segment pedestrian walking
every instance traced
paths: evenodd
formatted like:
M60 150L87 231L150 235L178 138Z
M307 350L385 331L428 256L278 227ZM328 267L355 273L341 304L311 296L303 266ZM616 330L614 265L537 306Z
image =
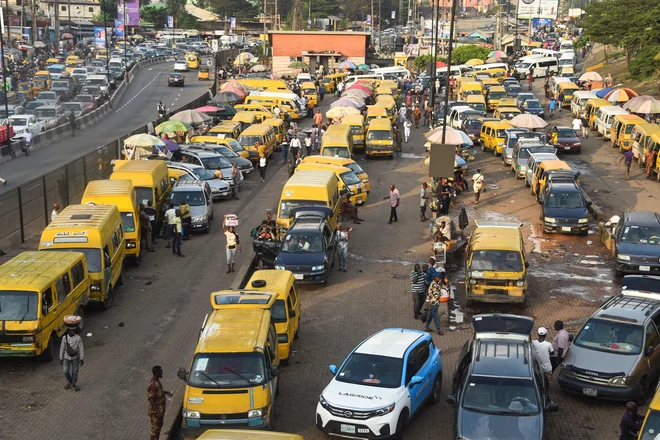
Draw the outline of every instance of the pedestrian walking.
M580 117L582 124L582 135L584 138L588 138L589 132L589 125L588 118L585 113L585 115L581 116Z
M165 220L166 224L166 237L167 243L166 248L170 248L172 240L174 236L174 227L176 215L176 210L174 207L173 203L170 202L164 215Z
M563 93L560 93L557 98L557 110L560 114L564 104L565 98L565 97Z
M60 363L63 367L63 371L67 382L63 389L74 389L76 392L80 390L77 384L78 380L79 367L84 366L84 350L82 338L77 334L78 326L81 321L81 316L69 315L64 317L64 321L68 331L62 339L59 354Z
M532 91L532 89L534 78L533 74L531 69L530 68L530 72L528 75L528 90L531 91Z
M406 121L406 110L405 106L401 106L398 113L398 118L401 125L403 125Z
M422 269L419 264L415 264L414 269L410 272L411 292L413 303L413 311L415 320L419 319L421 310L425 300L425 296L426 288L425 283L426 273Z
M308 133L305 139L304 140L305 146L305 150L306 156L310 156L312 153L312 149L313 141L312 143L311 133Z
M170 391L164 391L160 380L163 376L163 369L159 366L154 366L152 369L152 377L147 390L148 410L151 426L150 440L158 440L160 437L160 433L163 425L166 406L166 396L171 396L174 394Z
M141 231L141 243L144 239L146 242L146 248L148 252L154 252L155 250L152 246L152 228L150 219L148 214L146 213L144 204L139 204L139 212Z
M420 191L420 221L422 222L429 221L426 217L426 212L428 204L429 197L428 190L428 185L426 182L422 182L422 187Z
M432 321L435 323L436 331L441 336L443 333L440 322L439 311L441 288L440 281L441 277L440 273L436 272L434 278L429 287L425 302L425 308L429 313L428 317L426 321L424 330L428 332L430 331L430 325Z
M33 135L29 128L28 127L25 131L24 142L25 146L23 151L26 156L30 156L30 147Z
M314 123L319 127L322 125L323 121L323 117L320 110L318 108L315 113L313 119L314 119Z
M547 329L544 327L540 327L537 332L538 334L538 340L531 341L534 349L534 354L542 374L543 374L544 378L545 399L546 403L550 402L548 391L552 374L551 356L553 355L553 348L551 343L545 340L547 335Z
M448 179L443 178L440 186L438 192L438 196L440 204L439 210L441 215L448 215L449 211L451 194L453 190L449 183Z
M638 438L644 418L638 414L638 408L636 403L632 402L628 402L626 405L626 411L622 417L619 427L620 427L621 433L619 440L635 440Z
M260 176L263 182L265 181L267 162L266 156L262 154L259 158L259 163L258 161Z
M421 117L421 111L419 107L419 105L416 105L414 109L413 114L415 122L415 127L419 129L419 125Z
M157 234L158 230L156 221L157 213L158 213L151 200L147 200L147 205L144 209L145 213L148 215L151 227L151 241L152 245L157 244L156 237L157 239Z
M624 152L619 162L620 164L623 160L626 172L626 180L630 180L630 169L634 156L634 152L633 154L632 149L629 149Z
M72 111L69 114L69 119L68 117L70 127L72 131L72 136L75 137L75 133L77 129L77 125L75 116Z
M576 136L580 136L582 133L582 127L583 129L582 121L579 117L575 117L572 121L572 127L575 132Z
M294 131L290 141L289 143L289 147L291 154L293 158L296 158L298 154L301 150L301 143L297 135Z
M550 118L554 117L554 114L557 107L557 101L555 97L553 95L550 100L548 105L549 107Z
M394 184L390 184L390 191L389 196L384 197L384 199L388 199L389 197L391 209L388 224L398 221L397 210L400 200L400 192L396 189Z
M338 223L336 229L337 251L338 258L339 262L339 271L347 272L348 245L348 242L350 238L350 234L353 230L353 228L344 229L341 223Z
M233 226L228 227L223 223L223 230L225 234L227 242L226 245L227 269L227 273L233 272L235 271L235 267L236 251L238 250L243 251L240 247L240 239Z
M552 371L554 371L561 363L569 347L570 341L570 336L568 332L564 329L563 321L557 320L554 324L554 328L557 333L556 334L552 342L553 354L550 360L551 360Z
M411 134L412 123L410 119L406 119L406 120L404 123L404 137L405 143L408 143L409 138Z
M233 163L231 172L232 182L232 197L237 200L239 199L238 195L240 183L241 172L238 167L237 163Z
M190 207L183 198L180 203L179 208L182 225L182 240L189 240L191 235L192 226L192 222L190 210Z
M473 189L475 197L475 204L479 204L480 195L484 185L485 180L483 175L480 169L477 169L475 174L472 177L473 185Z
M181 252L181 244L184 226L182 221L180 209L176 209L173 224L172 253L181 257L186 257Z

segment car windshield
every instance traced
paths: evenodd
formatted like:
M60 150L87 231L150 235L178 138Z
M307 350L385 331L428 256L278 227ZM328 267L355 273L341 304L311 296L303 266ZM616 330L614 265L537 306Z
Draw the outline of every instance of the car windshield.
M37 99L43 100L44 99L57 99L57 95L53 92L42 92L37 95Z
M647 416L646 420L644 424L643 429L639 438L641 440L657 440L660 433L660 411L656 410L650 410Z
M533 380L472 375L468 378L462 403L463 408L488 414L509 415L531 415L539 413L539 403Z
M521 252L501 250L477 250L473 252L470 269L472 270L491 271L519 272L523 272L523 266Z
M245 147L250 146L255 146L257 142L262 140L262 136L258 135L244 135L246 136L241 135L238 140L239 144Z
M348 171L341 174L340 173L340 177L344 183L344 185L353 185L357 184L361 182L360 178L352 171Z
M66 103L62 105L64 110L67 112L71 111L73 112L80 111L82 110L80 105L78 104L70 103Z
M198 167L191 170L191 171L198 179L207 181L209 180L213 180L218 178L213 171L207 169L202 167Z
M189 206L204 206L205 204L204 194L202 190L197 191L173 191L171 195L172 200L175 200L178 204L183 198Z
M286 253L316 253L323 252L324 248L324 241L322 235L316 231L291 231L286 235L282 245L281 252Z
M531 101L526 101L526 105L527 109L539 109L543 108L540 102L538 101L533 101L529 100Z
M346 164L344 166L350 169L356 174L360 174L364 173L364 171L359 165L357 162L354 162Z
M368 386L390 388L397 388L401 386L403 359L371 354L353 353L345 362L342 368L338 372L335 377L336 381Z
M546 204L546 208L560 208L569 209L584 208L584 202L582 197L579 193L575 192L550 192Z
M96 87L83 87L81 91L86 94L94 95L98 95L99 93L99 89Z
M655 245L660 245L660 227L654 226L644 226L626 225L621 236L620 242L632 244Z
M55 118L56 116L56 110L54 109L49 109L37 108L35 111L35 115L40 118Z
M291 210L297 208L301 207L318 206L327 206L327 204L318 201L306 200L288 200L280 202L281 204L278 217L283 218L291 218Z
M232 166L223 156L219 155L213 157L199 158L206 169L215 170L219 167L222 169L225 168L231 168Z
M36 320L39 302L37 292L6 290L0 290L0 321L5 321Z
M52 87L55 88L68 88L68 82L64 81L60 81L62 82L53 82Z
M21 127L27 125L27 119L25 118L11 118L11 122L14 127Z
M519 94L522 89L522 87L516 86L512 86L514 87L509 87L508 92L509 94L514 93Z
M106 80L104 79L87 79L86 83L92 85L104 85L106 84Z
M627 134L631 134L633 129L636 126L633 124L629 124L626 126L625 133Z
M227 141L227 145L229 145L234 152L237 152L244 151L244 149L243 147L238 141L234 140L229 140Z
M120 214L122 221L122 225L124 232L135 232L135 226L134 217L133 213L129 212L121 212Z
M348 148L344 147L323 147L323 150L322 155L325 156L334 157L349 158L350 156L348 150Z
M265 363L263 355L258 352L248 353L198 353L194 358L188 381L188 385L199 388L244 388L264 384L266 380Z
M240 156L234 152L231 148L224 146L220 145L216 147L217 152L221 154L227 158L235 158Z
M146 187L135 187L136 197L138 203L141 203L147 206L149 201L153 201L153 192L152 188Z
M48 251L73 252L80 252L84 254L86 258L87 263L89 272L97 273L102 271L101 249L91 248L72 248L68 247L64 248L59 247L57 248L45 248L41 250Z
M530 67L531 63L521 63L517 66L522 69L526 69Z
M574 344L581 347L602 351L630 355L640 354L643 343L644 326L636 325L614 321L592 318L586 323L575 340Z
M286 305L284 300L278 298L273 305L270 310L272 315L273 321L277 323L283 323L287 321L286 310Z
M49 66L47 70L51 73L59 74L57 73L62 73L65 69L64 67Z
M576 138L577 136L574 130L572 129L558 129L558 137L561 138Z
M91 102L93 101L93 97L90 95L78 95L77 97L76 95L75 101L82 102Z
M488 95L488 99L491 100L496 99L500 99L506 97L506 93L501 91L490 91Z
M372 140L379 141L384 140L391 141L392 139L392 135L390 131L386 130L369 130L367 136L367 140Z

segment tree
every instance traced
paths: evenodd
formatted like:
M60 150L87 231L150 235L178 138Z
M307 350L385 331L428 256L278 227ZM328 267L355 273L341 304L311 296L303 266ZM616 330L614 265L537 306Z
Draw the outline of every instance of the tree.
M463 64L471 59L480 59L485 61L488 57L491 50L485 47L476 45L464 45L460 46L453 50L452 55L452 64Z

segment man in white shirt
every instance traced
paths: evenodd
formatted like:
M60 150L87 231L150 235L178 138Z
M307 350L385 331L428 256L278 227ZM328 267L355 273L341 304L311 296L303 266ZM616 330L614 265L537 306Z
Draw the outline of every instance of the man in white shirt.
M545 388L545 394L546 402L550 402L548 394L548 390L552 373L551 355L553 354L553 347L551 343L545 340L547 335L547 329L541 326L538 330L538 340L532 341L532 343L534 350L534 355L539 365L540 370L544 376Z
M301 143L296 134L291 140L289 144L289 148L291 153L293 157L297 157L297 153L300 152L301 147Z
M171 243L174 235L173 232L174 222L176 215L176 210L171 202L165 214L165 220L167 224L166 234L167 242L167 248L171 248Z
M31 141L33 136L32 133L28 127L25 131L24 142L25 140L25 152L26 156L30 156L30 149Z
M572 127L574 131L575 129L576 135L580 135L580 134L582 130L582 122L580 118L579 117L575 117L572 122Z

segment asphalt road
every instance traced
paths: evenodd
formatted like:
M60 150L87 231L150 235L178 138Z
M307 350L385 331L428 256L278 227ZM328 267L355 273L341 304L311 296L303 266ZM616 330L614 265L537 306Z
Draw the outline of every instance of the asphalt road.
M2 165L2 177L8 181L7 185L0 187L0 193L27 182L39 175L53 170L116 139L121 135L132 131L156 119L156 105L161 100L168 110L173 110L201 96L210 86L209 81L197 81L197 71L185 72L186 82L184 87L167 87L167 77L173 70L173 62L152 65L139 71L122 97L115 106L115 110L103 119L77 133L75 137L68 137L39 150L32 152L29 157L23 156Z

